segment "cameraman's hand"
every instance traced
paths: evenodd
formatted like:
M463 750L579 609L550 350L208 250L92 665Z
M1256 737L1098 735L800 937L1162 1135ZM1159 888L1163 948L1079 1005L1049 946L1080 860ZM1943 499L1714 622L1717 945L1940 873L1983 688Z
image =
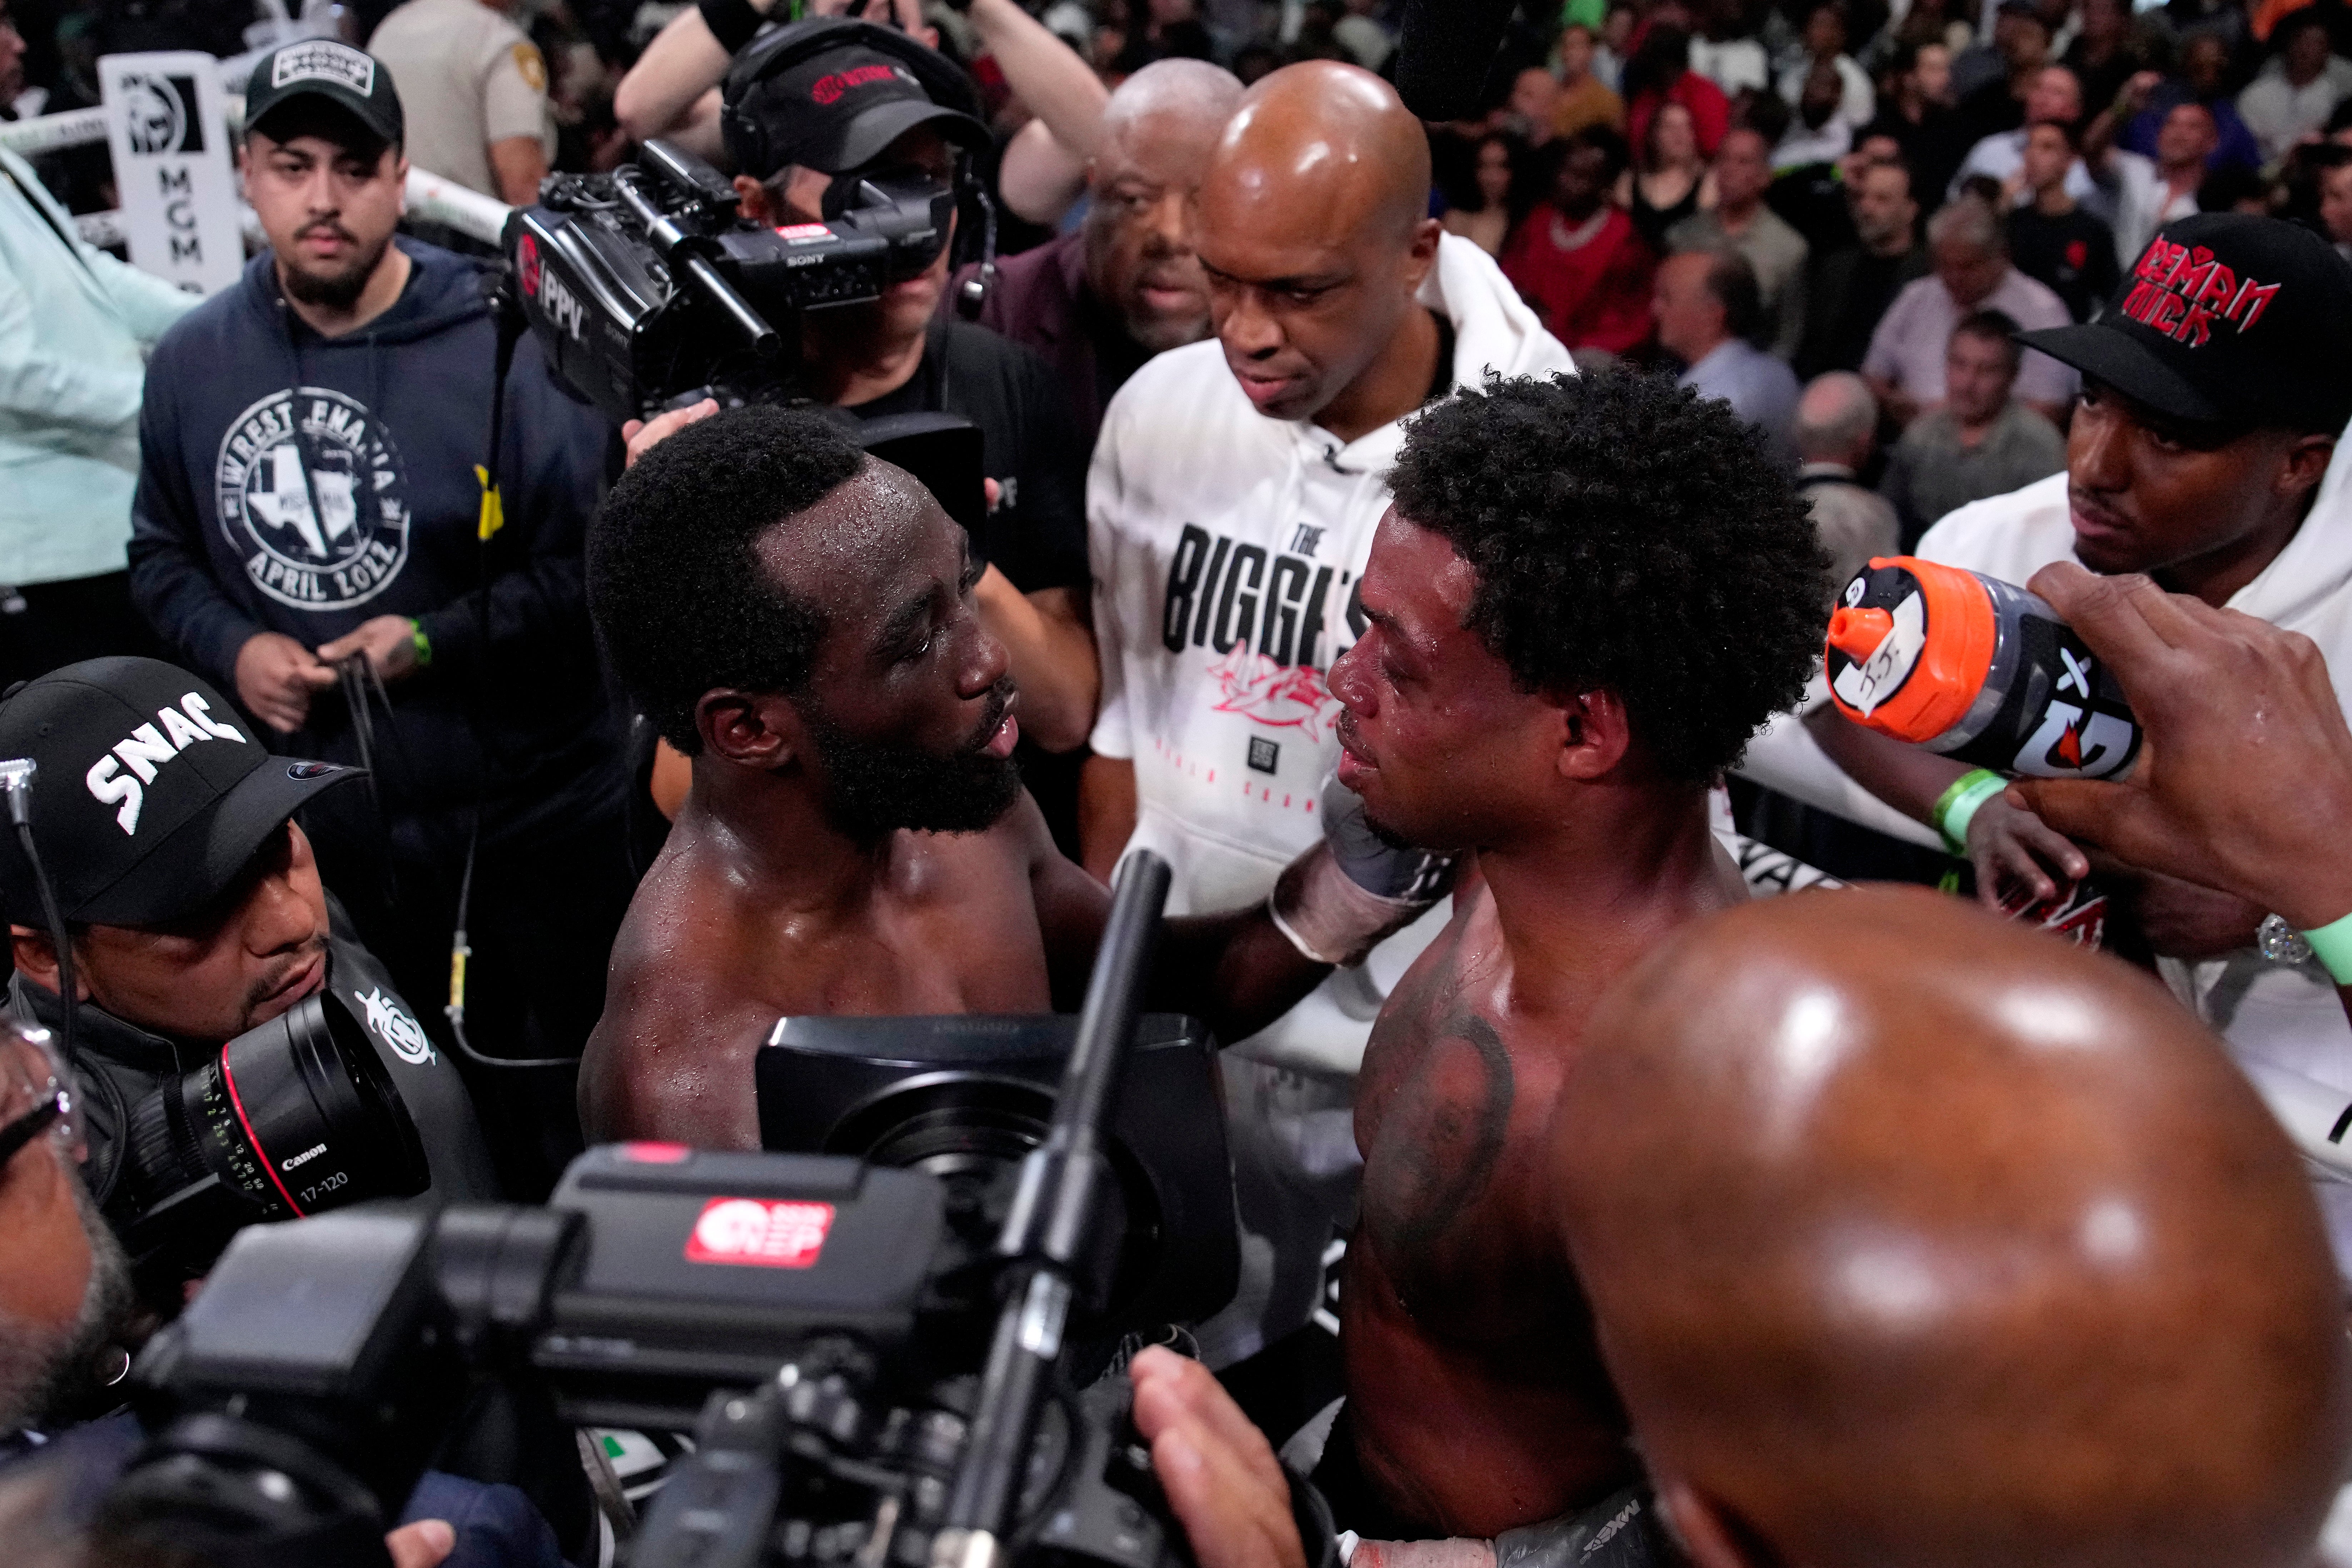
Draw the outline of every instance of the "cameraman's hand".
M2346 825L2352 822L2352 740L2323 657L2311 640L2249 616L2163 592L2144 576L2098 577L2067 563L2045 567L2030 584L2110 666L2147 736L2137 768L2122 783L2019 778L2009 791L2054 828L2143 868L2234 894L2280 914L2298 929L2314 930L2352 911L2352 850L2347 850Z
M631 467L652 447L688 426L716 415L720 410L715 399L706 398L696 404L664 414L650 421L632 420L623 423L622 431L625 445L625 467Z
M394 1568L437 1568L454 1551L457 1534L449 1521L430 1518L404 1525L388 1533L383 1540Z
M372 617L356 629L319 647L318 659L331 666L355 654L363 654L378 678L389 684L399 679L418 667L415 621L404 616L389 615Z
M248 638L238 651L233 669L238 700L250 712L277 731L289 734L300 729L306 721L312 693L336 685L336 673L294 637L273 632L260 632Z
M1155 1474L1192 1547L1198 1568L1305 1568L1304 1552L1292 1514L1288 1482L1269 1444L1203 1365L1156 1346L1142 1351L1130 1365L1136 1426L1150 1444Z
M2018 889L2027 889L2035 904L2054 898L2059 890L2058 877L2071 884L2089 873L2089 861L2076 846L2049 827L2038 816L2000 795L1985 801L1967 825L1967 855L1975 870L1977 899L1987 907L2000 911L2006 893Z

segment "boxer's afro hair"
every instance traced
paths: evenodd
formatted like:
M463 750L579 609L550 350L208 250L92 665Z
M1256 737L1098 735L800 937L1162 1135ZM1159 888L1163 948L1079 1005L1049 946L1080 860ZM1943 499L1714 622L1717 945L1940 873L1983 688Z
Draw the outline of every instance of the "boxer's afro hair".
M1397 512L1416 525L1442 533L1475 569L1476 584L1465 621L1526 691L1612 689L1624 701L1636 736L1665 773L1683 781L1708 781L1737 761L1748 739L1773 714L1794 705L1821 651L1830 585L1808 506L1758 435L1719 400L1705 400L1660 375L1619 373L1488 381L1436 405L1411 424L1391 479Z
M695 713L701 696L715 688L795 693L803 688L826 623L821 609L784 590L761 564L752 545L772 525L809 508L860 470L866 458L851 435L829 416L748 405L694 423L649 449L614 486L591 525L586 546L587 596L601 641L618 680L666 739L689 757L702 750Z

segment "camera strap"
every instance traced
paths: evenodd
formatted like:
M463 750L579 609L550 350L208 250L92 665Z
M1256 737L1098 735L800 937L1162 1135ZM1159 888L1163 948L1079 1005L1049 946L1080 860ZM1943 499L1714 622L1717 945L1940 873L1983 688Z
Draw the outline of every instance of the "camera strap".
M497 341L486 459L475 469L481 492L478 521L478 580L476 599L478 648L469 700L479 762L476 798L462 866L452 934L448 1000L444 1008L457 1051L475 1067L509 1070L575 1068L581 1058L505 1058L487 1056L473 1048L466 1030L466 1003L471 950L468 933L469 910L482 826L488 804L491 761L485 719L491 658L490 589L496 575L491 555L492 541L505 526L499 477L503 455L506 399L515 352L529 324L509 285L510 275L494 275L496 282L487 292Z

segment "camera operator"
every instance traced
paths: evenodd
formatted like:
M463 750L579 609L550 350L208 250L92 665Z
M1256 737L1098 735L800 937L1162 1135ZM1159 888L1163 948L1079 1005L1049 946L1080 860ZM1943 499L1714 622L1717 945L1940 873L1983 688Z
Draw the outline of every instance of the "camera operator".
M970 0L964 16L1017 100L1035 116L1005 145L997 174L997 188L1007 207L1031 223L1052 226L1079 195L1086 161L1093 155L1107 90L1086 61L1013 0ZM614 111L622 125L635 141L664 137L710 161L721 155L719 83L730 65L775 15L775 0L707 0L682 9L648 45L615 88ZM930 48L938 47L938 30L923 21L919 0L859 1L817 0L802 13L812 17L870 13Z
M535 341L519 346L506 389L499 458L503 525L480 541L498 333L472 262L395 234L405 173L403 113L388 71L366 53L330 40L304 40L263 57L249 85L242 178L271 248L165 337L149 369L131 569L137 601L185 663L215 680L296 752L369 766L373 782L310 814L324 871L404 991L423 1000L441 997L471 841L472 1031L489 1053L536 1058L573 1055L593 1026L604 959L630 889L617 736L582 595L580 541L604 480L610 432L553 382ZM483 1089L508 1182L519 1196L545 1189L576 1144L565 1085L542 1075Z
M788 1014L1027 1013L1076 1005L1109 905L1106 888L1056 851L1013 764L1020 701L1004 651L976 613L972 558L962 533L909 474L866 455L829 418L754 405L687 426L644 453L609 495L591 531L589 584L597 624L615 674L671 744L692 758L692 784L659 859L646 876L616 945L604 1012L583 1067L582 1121L595 1141L646 1137L719 1149L759 1146L751 1058L776 1017ZM1172 921L1160 942L1153 995L1205 1019L1222 1038L1241 1038L1436 899L1445 867L1372 840L1348 811L1325 814L1326 838L1291 865L1273 897L1241 910Z
M34 839L74 949L78 1056L133 1103L205 1053L330 987L352 995L382 1020L368 1036L415 1125L431 1174L430 1194L441 1201L492 1200L500 1194L467 1089L448 1057L430 1047L384 967L334 921L309 838L292 816L328 791L362 777L355 769L275 756L237 728L231 708L204 681L160 661L117 658L71 666L23 686L0 705L0 755L35 760ZM9 995L19 1016L60 1027L59 965L30 866L13 834L0 839L0 868L15 964Z
M1241 99L1241 84L1232 74L1204 61L1172 58L1151 63L1127 79L1110 97L1086 176L1092 199L1080 226L1046 244L1003 261L977 319L979 322L1038 353L1067 388L1090 450L1112 395L1151 355L1202 339L1210 331L1207 288L1193 247L1192 198L1219 134ZM969 266L956 279L959 289L978 274Z
M85 1102L55 1052L56 1036L0 1019L0 1487L31 1489L46 1519L12 1518L7 1536L12 1549L25 1547L33 1531L68 1538L88 1525L101 1497L147 1438L143 1427L128 1410L106 1413L146 1321L133 1296L128 1259L82 1182ZM399 1568L557 1568L560 1559L550 1528L520 1492L429 1471L411 1495L400 1526L385 1541Z
M1877 889L1760 901L1677 932L1594 1008L1545 1141L1552 1241L1573 1262L1673 1545L1608 1561L1689 1563L1696 1568L1901 1568L2028 1562L2061 1568L2305 1568L2352 1450L2352 1370L2326 1240L2293 1149L2210 1035L2130 970L1920 890ZM1260 1437L1198 1366L1152 1350L1135 1361L1136 1419L1202 1568L1300 1568L1284 1483ZM1427 1555L1360 1542L1354 1565L1588 1561L1524 1531Z

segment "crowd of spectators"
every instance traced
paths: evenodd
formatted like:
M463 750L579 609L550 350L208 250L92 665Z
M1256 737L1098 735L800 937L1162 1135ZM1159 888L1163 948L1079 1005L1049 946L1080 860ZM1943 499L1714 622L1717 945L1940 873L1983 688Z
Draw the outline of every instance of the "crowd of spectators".
M199 303L80 237L72 220L120 205L103 147L0 155L0 680L47 680L0 719L9 754L65 744L37 716L110 702L133 739L49 769L100 851L184 789L202 816L283 773L296 782L169 897L126 903L93 849L69 946L90 942L83 1004L0 848L21 1013L92 1017L98 1052L223 1041L338 972L364 973L456 1108L436 1191L535 1200L589 1140L758 1146L750 1094L712 1092L779 1014L1032 1011L1069 999L1111 871L1137 846L1173 864L1172 943L1212 978L1179 1004L1216 1022L1244 1264L1237 1297L1195 1340L1264 1420L1332 1384L1333 1261L1359 1354L1449 1370L1443 1398L1353 1382L1318 1480L1359 1507L1400 1484L1349 1467L1415 1442L1460 1500L1515 1484L1485 1460L1543 1449L1477 1405L1559 1333L1544 1248L1446 1251L1512 1229L1507 1202L1423 1203L1468 1104L1440 1074L1358 1096L1382 1030L1471 1045L1504 1114L1473 1152L1503 1188L1542 1163L1511 1107L1510 1050L1576 1032L1507 983L1486 1016L1441 1015L1487 962L1606 988L1627 929L1669 933L1723 894L1712 816L1746 735L1796 718L1819 610L1869 559L1984 531L2030 501L2033 549L1988 558L2018 581L2064 553L2067 473L2243 532L2216 606L2285 556L2328 466L2339 389L2269 334L2228 373L2245 395L2307 394L2242 428L2195 395L2184 414L2110 380L2066 331L2121 321L2123 289L2187 266L2173 225L2302 280L2296 312L2352 290L2352 5L2113 0L1582 0L1518 5L1470 115L1423 122L1394 92L1400 0L0 0L0 124L94 104L100 56L162 47L309 62L250 85L234 137L256 235L242 279ZM522 206L555 175L610 173L656 138L714 165L743 217L792 236L877 170L958 193L957 228L927 267L851 305L779 317L796 411L681 403L611 429L526 335L505 382L483 280L498 245L403 213L410 170ZM1338 873L1333 777L1481 850L1463 906ZM975 429L982 473L968 508L865 458L866 442L943 415ZM1948 833L1931 876L1994 873L1871 742L1831 758L1872 801ZM1541 1384L1601 1436L1568 1465L1598 1488L1629 1451L1605 1377ZM1622 878L1624 903L1565 920L1510 857L1551 834L1578 889ZM801 17L854 17L865 30L764 76L735 68ZM1355 878L1349 941L1316 945L1302 866ZM2214 458L2210 483L2132 468L2124 442ZM572 1549L588 1516L574 1489L526 1489ZM1410 1523L1483 1538L1507 1526L1446 1500ZM36 1102L48 1058L0 1038L0 1060ZM2209 951L2140 955L2236 964L2253 942L2233 923ZM875 847L900 831L952 844L900 864ZM1558 487L1603 470L1562 531ZM157 758L237 757L157 784ZM2031 816L1984 796L1983 824Z

